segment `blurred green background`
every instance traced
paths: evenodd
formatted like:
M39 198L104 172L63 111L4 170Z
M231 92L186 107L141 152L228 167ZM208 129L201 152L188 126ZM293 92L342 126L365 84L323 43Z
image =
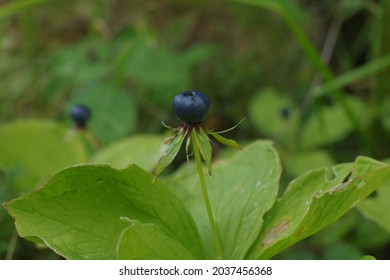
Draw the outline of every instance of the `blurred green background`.
M236 129L226 135L244 144L258 138L272 138L281 156L284 168L281 192L288 181L310 169L354 160L357 155L366 155L382 161L390 157L390 2L386 0L325 0L321 1L291 0L181 1L177 0L141 1L100 0L68 1L33 0L15 1L0 0L0 123L4 126L18 119L51 119L71 131L73 125L69 119L69 109L73 104L82 103L90 106L93 116L88 128L103 148L127 137L146 134L159 134L164 140L166 130L160 122L175 126L180 124L171 111L172 97L189 88L197 89L210 96L213 105L205 125L216 130L223 130L236 124L245 116L245 121ZM354 210L323 231L280 254L277 258L302 259L356 259L367 253L379 258L390 258L390 234L384 228L364 217L360 211ZM20 190L15 190L13 178L17 172L0 160L0 203L20 195ZM28 241L17 240L12 256L21 259L58 258L48 250L37 248ZM0 257L5 258L15 240L12 223L5 211L0 211ZM219 145L213 145L215 157L229 156ZM186 159L183 154L174 164L179 165ZM85 161L83 155L74 160L79 163Z

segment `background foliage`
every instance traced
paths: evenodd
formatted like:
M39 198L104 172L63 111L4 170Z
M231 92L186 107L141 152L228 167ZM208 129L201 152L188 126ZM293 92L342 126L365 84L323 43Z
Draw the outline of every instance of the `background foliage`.
M247 120L228 136L243 143L260 138L272 138L281 157L284 171L281 179L286 182L312 168L353 161L360 154L383 160L390 157L390 85L387 80L390 73L390 4L387 0L297 1L240 0L232 1L180 1L176 0L142 1L101 0L97 1L1 0L0 6L0 201L4 202L32 189L59 169L75 163L111 161L117 167L125 167L127 163L143 158L139 165L151 171L161 150L164 128L160 121L173 125L179 124L170 110L172 97L185 89L196 88L210 96L213 102L207 126L219 130L232 126L245 116ZM335 223L315 235L279 254L276 258L354 259L370 253L378 258L390 258L388 251L390 244L387 188L383 188ZM84 103L91 107L93 114L89 127L92 136L75 134L67 113L74 103ZM13 222L4 210L0 210L0 254L4 259L14 241ZM37 248L27 241L17 240L13 258L58 258L46 250ZM124 159L119 156L135 146L140 155ZM215 159L230 155L214 145ZM80 151L75 158L67 158L67 149ZM174 162L176 168L185 160L183 156ZM65 144L61 144L64 137L71 140ZM88 147L85 151L80 148L86 142ZM44 123L33 119L45 119Z

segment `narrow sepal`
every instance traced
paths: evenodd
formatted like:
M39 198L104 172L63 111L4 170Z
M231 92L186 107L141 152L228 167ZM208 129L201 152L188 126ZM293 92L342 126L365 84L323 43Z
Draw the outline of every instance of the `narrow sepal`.
M220 134L228 132L233 130L241 124L245 119L244 117L243 119L241 119L239 123L238 123L234 126L228 129L221 131L213 132L219 134ZM211 132L213 131L208 130L207 133Z
M234 140L230 139L228 139L222 136L215 132L209 131L208 129L207 134L211 135L219 142L224 145L228 146L232 148L239 149L241 149L240 145Z
M187 162L189 162L189 156L190 156L189 152L189 148L191 140L191 139L192 138L188 137L186 142L185 151L186 149L186 154Z
M197 142L199 149L201 155L206 164L208 169L208 172L211 176L212 172L212 163L211 165L212 157L212 150L209 138L203 129L204 128L199 128L199 130L198 131L194 131L191 133L195 133L195 138Z
M163 122L160 123L166 128L172 130L177 131L181 128L175 128L168 125Z
M180 129L177 133L177 134L173 140L169 145L164 153L160 159L154 172L154 176L157 177L166 167L170 165L178 153L187 133L187 130L180 128Z

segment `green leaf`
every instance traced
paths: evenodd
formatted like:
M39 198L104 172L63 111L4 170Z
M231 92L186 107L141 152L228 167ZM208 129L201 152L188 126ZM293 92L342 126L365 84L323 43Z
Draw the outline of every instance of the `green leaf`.
M125 229L121 235L117 250L118 259L153 260L186 260L195 259L191 252L176 240L170 237L160 229L160 227L154 224L147 224L136 222L134 224Z
M312 149L307 150L294 152L285 151L287 152L282 153L283 157L282 158L283 165L285 169L292 177L296 177L306 172L315 168L330 166L335 165L334 161L331 156L327 151L324 150Z
M15 175L15 188L20 193L29 191L39 184L43 182L60 169L78 163L87 162L87 157L86 150L80 135L73 134L68 130L55 122L44 120L20 120L9 123L3 124L0 127L0 165L9 170Z
M295 140L295 136L298 130L299 124L299 112L293 101L286 95L282 95L272 88L267 88L258 92L250 102L249 110L250 120L253 124L261 133L271 137L277 142L282 143L286 146L291 145ZM288 110L288 116L283 116L283 110Z
M373 221L390 233L390 214L389 216L390 210L390 181L389 181L378 189L375 196L367 198L360 203L357 207L360 212L368 219Z
M170 165L176 156L179 151L182 144L187 134L187 130L181 128L177 133L174 139L169 145L159 160L156 168L154 172L154 176L157 177L166 167Z
M147 102L156 104L159 108L169 109L172 105L171 103L178 89L190 88L192 81L191 70L192 66L199 64L211 57L213 51L209 47L200 45L188 48L186 52L182 53L177 53L163 45L159 44L155 44L148 38L137 36L132 36L130 44L127 39L122 45L129 44L128 48L127 55L124 59L125 63L124 72L125 76L141 86L142 88L146 89L143 94L147 94Z
M362 259L359 260L376 260L376 258L370 255L366 255L360 258Z
M390 167L384 165L369 158L359 157L354 164L343 164L337 165L332 168L322 168L312 170L292 181L280 200L278 200L266 217L263 227L259 236L254 244L248 257L251 259L268 259L289 246L317 232L340 217L353 207L362 199L366 197L376 189L390 180ZM350 175L352 170L355 171Z
M242 149L228 159L214 164L213 175L205 177L211 203L219 231L225 258L230 259L243 259L247 252L258 235L262 226L264 214L270 209L276 198L281 170L280 162L271 142L267 141L257 141ZM210 227L197 176L188 169L196 167L186 165L172 176L167 179L169 183L191 212L200 230L204 244L212 258L216 258Z
M110 163L115 168L122 169L133 163L147 170L151 171L156 165L163 150L166 148L162 140L161 135L146 135L139 134L137 135L128 137L124 139L114 142L103 148L93 155L91 161L94 163Z
M70 87L77 89L92 85L96 88L107 88L107 77L111 74L111 70L113 59L113 47L106 42L103 38L93 38L90 37L79 41L75 44L66 44L47 54L51 63L49 63L49 69L51 77L54 80L49 82L50 90L48 90L47 97L52 98L49 94L64 94L60 92Z
M349 118L345 115L344 108L339 104L337 103L332 106L319 108L310 117L303 127L301 138L301 145L305 148L328 144L341 140L346 136L354 129ZM359 121L363 126L369 121L369 119L366 107L358 98L348 97L346 100L348 105L357 117L359 115Z
M205 258L201 244L199 234L190 214L177 197L162 183L157 180L153 183L153 176L139 167L132 165L123 170L117 170L105 165L80 165L62 170L49 180L43 187L20 198L8 202L5 206L11 216L15 218L16 226L20 236L35 240L39 238L49 247L59 254L68 259L115 259L117 245L122 232L130 225L123 220L136 220L142 223L155 225L172 240L163 246L170 246L173 241L179 243L196 257L200 259ZM156 229L152 228L148 235L156 235ZM133 258L127 252L126 257Z
M204 128L199 128L199 132L194 130L192 133L195 133L195 139L197 142L199 149L200 153L202 157L205 162L208 169L208 172L211 176L212 172L212 150L210 142L210 140L207 135L203 129Z
M219 142L224 145L228 146L232 148L240 149L240 145L234 140L232 139L228 139L222 136L216 132L213 132L208 130L207 133L207 134L211 135Z

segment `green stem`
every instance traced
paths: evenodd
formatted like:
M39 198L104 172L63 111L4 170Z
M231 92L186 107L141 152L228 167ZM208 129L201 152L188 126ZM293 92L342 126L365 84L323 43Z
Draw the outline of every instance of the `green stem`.
M198 144L195 135L196 131L192 131L191 136L191 140L192 140L195 158L197 169L204 200L208 215L214 243L216 250L218 259L223 260L223 253L220 239L217 226L215 222L208 194L204 176L200 154Z
M17 243L18 238L18 234L15 228L14 228L10 241L8 247L5 260L12 260L15 252L15 250Z

